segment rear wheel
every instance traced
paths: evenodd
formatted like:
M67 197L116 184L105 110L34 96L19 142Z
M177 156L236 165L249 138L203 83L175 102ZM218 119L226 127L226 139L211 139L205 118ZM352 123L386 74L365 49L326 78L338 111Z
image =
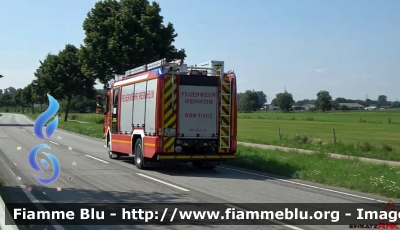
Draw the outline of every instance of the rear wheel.
M145 169L144 162L144 158L142 148L142 142L141 138L138 138L135 144L134 153L135 164L138 169Z
M199 161L193 161L192 163L194 168L199 169L213 169L217 167L215 166L205 166L204 167L203 162Z

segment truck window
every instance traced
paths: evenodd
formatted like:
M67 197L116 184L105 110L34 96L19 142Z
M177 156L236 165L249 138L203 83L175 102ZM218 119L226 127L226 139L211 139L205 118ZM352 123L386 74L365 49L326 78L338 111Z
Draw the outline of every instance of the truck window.
M118 104L118 100L119 88L115 88L113 92L113 105L116 107Z
M113 91L113 103L112 120L112 133L117 133L119 131L118 128L118 120L117 122L118 116L118 100L119 88L115 88Z
M104 110L106 114L107 112L108 114L110 107L110 106L109 102L110 104L109 95L106 95L106 102Z

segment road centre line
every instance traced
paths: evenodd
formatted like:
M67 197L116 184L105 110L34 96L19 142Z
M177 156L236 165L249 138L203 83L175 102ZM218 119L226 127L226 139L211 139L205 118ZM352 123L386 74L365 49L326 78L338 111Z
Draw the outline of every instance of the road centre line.
M219 166L219 168L226 169L224 170L229 170L238 172L251 175L262 177L269 179L277 180L283 182L311 188L325 191L339 194L368 200L384 203L387 203L387 201L384 201L367 197L357 195L343 192L338 191L330 189L324 188L306 184L301 183L288 180L282 179L276 177L268 176L260 174L244 171L230 168L226 167Z
M53 141L48 141L54 144L59 145L59 144Z
M139 173L137 173L137 175L147 178L160 183L167 185L186 192L190 191L190 190L174 185L160 180L146 175Z

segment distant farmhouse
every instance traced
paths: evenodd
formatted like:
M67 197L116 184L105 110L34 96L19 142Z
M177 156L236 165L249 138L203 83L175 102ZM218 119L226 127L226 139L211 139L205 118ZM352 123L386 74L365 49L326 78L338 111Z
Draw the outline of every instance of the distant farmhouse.
M302 111L309 110L315 107L315 105L311 104L306 104L302 106L292 106L292 110L295 111Z
M313 104L306 104L304 105L303 106L304 110L308 110L315 107L315 105Z
M364 110L365 108L366 107L362 105L357 103L339 103L340 106L346 106L348 109L353 110Z
M279 108L270 104L266 104L268 103L264 104L262 108L260 109L267 110L278 110Z
M365 108L367 110L377 110L378 108L379 107L375 104L371 104L370 106ZM383 109L392 109L392 106L380 106L379 108L382 110Z

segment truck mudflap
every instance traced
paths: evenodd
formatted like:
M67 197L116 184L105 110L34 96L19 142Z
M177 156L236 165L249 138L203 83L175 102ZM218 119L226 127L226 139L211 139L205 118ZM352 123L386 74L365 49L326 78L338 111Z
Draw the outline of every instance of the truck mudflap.
M168 154L158 154L157 156L157 160L166 160L185 161L224 161L234 159L238 158L236 156L236 155L225 154L221 155L188 155Z

